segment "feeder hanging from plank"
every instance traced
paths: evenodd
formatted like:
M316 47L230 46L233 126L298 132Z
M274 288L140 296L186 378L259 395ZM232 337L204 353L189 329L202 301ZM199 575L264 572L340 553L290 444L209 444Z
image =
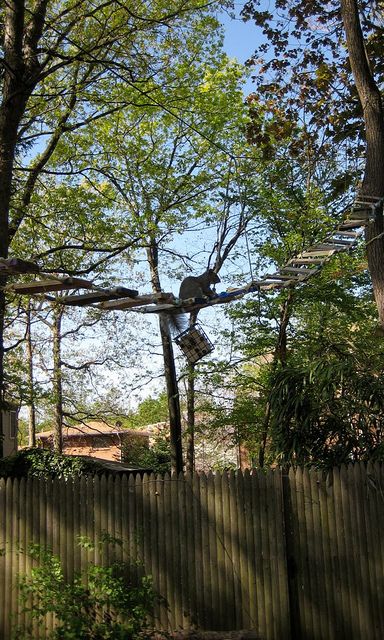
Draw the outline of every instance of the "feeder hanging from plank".
M199 324L194 324L175 338L175 341L182 351L190 364L194 364L203 357L214 350L214 346Z

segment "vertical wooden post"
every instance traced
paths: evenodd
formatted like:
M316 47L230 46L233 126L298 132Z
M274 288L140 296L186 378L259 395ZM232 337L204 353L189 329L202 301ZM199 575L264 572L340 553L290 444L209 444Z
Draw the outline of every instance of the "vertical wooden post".
M172 470L178 474L183 471L182 441L181 432L181 416L179 395L172 343L168 320L165 315L160 313L159 318L160 331L163 349L164 367L166 383L168 402L170 429L171 451L171 458Z

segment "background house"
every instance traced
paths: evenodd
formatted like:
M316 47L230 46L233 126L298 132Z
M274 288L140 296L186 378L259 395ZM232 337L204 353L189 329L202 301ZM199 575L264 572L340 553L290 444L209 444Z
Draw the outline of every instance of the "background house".
M132 447L137 447L138 444L149 447L149 441L150 435L148 431L142 431L129 429L125 429L116 425L111 425L101 421L94 421L84 424L79 424L72 427L63 427L63 453L67 455L78 455L94 457L112 461L122 462L122 452ZM53 446L53 431L44 431L36 434L36 442L38 446L51 449Z

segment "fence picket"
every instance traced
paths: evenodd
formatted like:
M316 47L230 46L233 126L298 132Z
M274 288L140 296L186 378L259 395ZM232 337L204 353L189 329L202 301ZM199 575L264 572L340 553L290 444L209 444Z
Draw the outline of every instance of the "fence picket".
M254 630L260 640L305 640L310 637L314 640L380 640L384 635L384 616L381 595L384 578L384 549L381 541L384 524L384 471L380 464L356 464L324 474L312 469L295 469L283 474L278 471L169 476L139 475L82 478L73 482L28 479L0 480L0 549L5 548L5 555L0 555L0 640L9 640L11 631L10 614L17 614L19 606L16 589L17 574L30 571L31 561L27 554L18 552L32 542L50 546L60 557L68 578L91 562L128 561L136 579L144 574L152 574L155 588L168 601L169 609L159 604L155 610L155 625L166 630L199 627L204 629L228 631L243 628ZM100 556L99 542L103 532L124 540L123 548L105 544ZM96 543L95 550L79 549L77 535L86 536ZM35 638L44 638L44 631L34 623Z

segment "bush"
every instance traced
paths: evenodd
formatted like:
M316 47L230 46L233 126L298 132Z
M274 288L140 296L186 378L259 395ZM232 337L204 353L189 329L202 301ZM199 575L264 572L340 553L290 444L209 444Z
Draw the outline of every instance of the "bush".
M131 442L128 447L123 445L123 461L129 464L136 464L146 469L150 469L153 473L163 474L171 471L171 449L169 440L164 435L159 435L155 440L153 446L149 446L140 442L136 443L133 447Z
M155 598L150 578L144 576L135 587L129 580L128 566L123 563L115 563L110 566L99 566L91 563L81 574L77 574L71 582L66 582L60 559L49 550L37 545L30 545L27 552L38 563L27 576L19 578L20 600L23 606L22 613L27 614L28 624L14 628L12 637L16 640L29 640L33 638L33 620L37 621L40 630L46 628L46 615L53 612L56 622L55 630L45 636L50 640L132 640L141 634L146 625L146 619L152 608ZM87 548L92 546L91 542L83 539L81 544Z
M85 474L97 474L105 472L105 469L97 462L91 459L87 460L81 457L60 455L47 449L35 448L29 448L21 451L13 455L0 460L0 477L13 477L62 478L66 480L78 477Z

